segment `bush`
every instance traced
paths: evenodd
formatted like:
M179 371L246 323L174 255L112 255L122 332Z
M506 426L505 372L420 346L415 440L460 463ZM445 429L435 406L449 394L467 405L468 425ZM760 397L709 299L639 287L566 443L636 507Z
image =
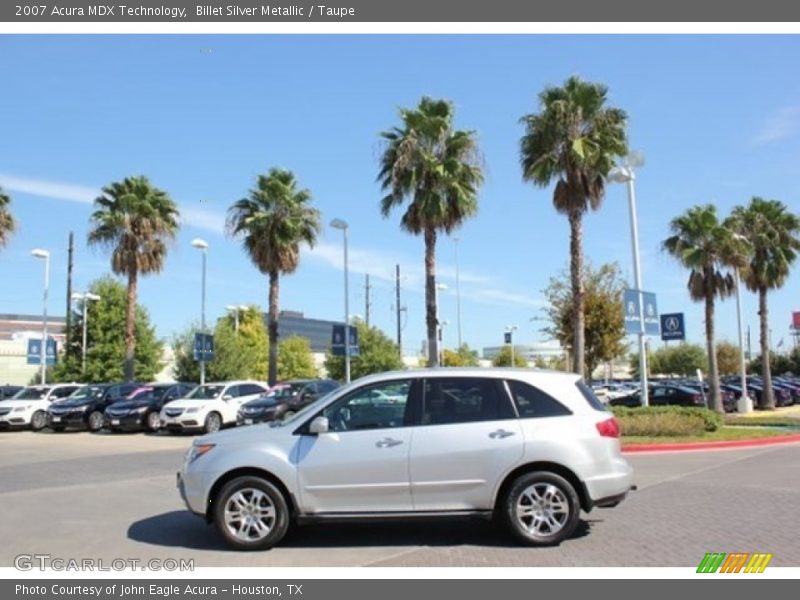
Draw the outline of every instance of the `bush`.
M706 432L713 432L723 425L723 417L716 412L703 408L696 408L673 406L659 406L638 408L620 407L613 407L612 411L619 421L623 436L661 436L700 435Z

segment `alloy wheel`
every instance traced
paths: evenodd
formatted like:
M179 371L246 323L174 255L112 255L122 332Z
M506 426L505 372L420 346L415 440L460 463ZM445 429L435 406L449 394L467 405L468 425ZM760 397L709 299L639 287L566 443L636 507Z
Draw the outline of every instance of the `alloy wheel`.
M276 519L276 511L275 506L269 496L261 490L254 488L244 488L229 496L224 508L224 522L229 533L236 538L245 542L253 542L265 538L273 529Z
M562 530L570 518L570 504L564 492L550 482L537 482L528 487L520 494L516 504L516 516L520 524L530 536L543 538L553 536Z

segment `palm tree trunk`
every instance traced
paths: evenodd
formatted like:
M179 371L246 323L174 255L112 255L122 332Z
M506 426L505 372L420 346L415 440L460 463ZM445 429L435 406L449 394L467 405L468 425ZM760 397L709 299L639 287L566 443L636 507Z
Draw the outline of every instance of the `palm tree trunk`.
M762 408L775 409L775 399L771 379L771 370L770 366L771 350L769 346L769 332L767 298L767 288L761 286L758 291L759 299L760 337L760 342L762 362L762 375L764 391L762 395Z
M719 379L718 364L715 345L715 336L714 317L715 313L714 296L713 291L710 286L708 276L705 276L704 282L705 292L705 322L708 364L709 408L718 412L724 413L724 409L722 404L719 386Z
M269 298L268 321L269 354L268 365L268 382L271 387L277 382L278 335L278 317L279 295L279 275L276 269L269 272Z
M569 212L570 238L570 268L571 284L574 307L573 320L573 371L583 376L585 375L585 317L584 312L585 308L583 278L582 225L582 215L577 209Z
M130 269L128 273L128 281L126 303L126 315L125 334L126 352L124 366L124 377L125 381L133 381L135 376L135 348L136 344L135 325L137 293L138 283L138 273L136 269Z
M439 366L438 336L437 332L438 328L435 271L435 251L437 235L433 228L426 228L424 235L425 247L425 285L426 319L428 346L428 366L433 367Z

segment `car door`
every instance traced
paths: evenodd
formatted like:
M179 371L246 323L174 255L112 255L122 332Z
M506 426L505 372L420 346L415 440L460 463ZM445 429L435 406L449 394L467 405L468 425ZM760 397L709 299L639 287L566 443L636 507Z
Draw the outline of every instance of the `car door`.
M411 401L415 385L410 377L361 386L316 414L328 419L329 431L316 435L303 434L299 441L297 459L298 486L304 510L311 513L372 512L407 512L412 510L408 464L413 429L410 425ZM396 398L394 402L377 401L372 390L392 390Z
M521 459L524 449L524 441L520 424L510 399L501 380L476 377L444 377L426 379L422 388L421 418L414 431L410 459L410 476L414 511L474 510L491 508L494 487L497 479Z

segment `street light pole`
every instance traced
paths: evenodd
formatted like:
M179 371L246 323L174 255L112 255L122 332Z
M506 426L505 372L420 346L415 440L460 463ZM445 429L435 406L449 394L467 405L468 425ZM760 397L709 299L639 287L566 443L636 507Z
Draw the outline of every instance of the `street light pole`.
M101 296L88 292L84 293L73 293L71 297L74 300L80 300L82 303L82 313L83 317L82 324L82 367L81 372L85 375L86 370L87 348L87 334L88 312L88 303L90 300L95 301L100 300Z
M513 335L514 335L514 331L519 328L515 325L510 325L506 327L506 330L509 334L510 345L511 355L511 367L515 367L515 355Z
M740 375L742 395L740 400L743 407L752 408L749 402L749 397L747 391L746 369L743 323L741 307L741 286L739 269L737 266L734 271L736 290L737 324L738 326L738 339L740 355Z
M453 240L455 244L455 257L456 279L456 289L457 311L457 330L458 348L460 349L462 345L462 328L461 313L460 290L459 256L458 249L460 238L454 236Z
M47 314L47 306L49 286L50 254L48 251L40 249L33 249L32 256L45 260L44 279L43 302L42 341L40 349L40 379L43 386L46 382L46 355L48 331Z
M344 260L344 297L345 319L344 345L345 359L345 383L349 383L351 379L350 340L349 288L348 255L348 232L349 226L344 220L338 219L334 219L330 224L333 228L341 230L343 234Z
M446 291L449 287L443 283L436 283L434 287L435 295L436 312L435 316L436 324L436 334L435 338L436 350L435 355L437 358L438 366L442 366L441 355L442 357L442 326L439 318L440 312L439 291Z
M202 255L201 295L201 319L200 330L204 337L206 332L205 321L206 297L206 285L207 257L208 243L204 240L197 238L191 242L193 247L201 251ZM200 353L200 385L204 385L205 381L205 344L202 345Z
M634 167L644 165L644 157L637 152L627 157L624 165L613 168L609 173L608 177L609 181L620 183L626 183L628 198L634 273L635 285L638 299L639 311L639 325L638 338L640 381L642 406L649 406L647 367L647 356L645 344L645 319L640 262L638 225L636 209L635 178Z

